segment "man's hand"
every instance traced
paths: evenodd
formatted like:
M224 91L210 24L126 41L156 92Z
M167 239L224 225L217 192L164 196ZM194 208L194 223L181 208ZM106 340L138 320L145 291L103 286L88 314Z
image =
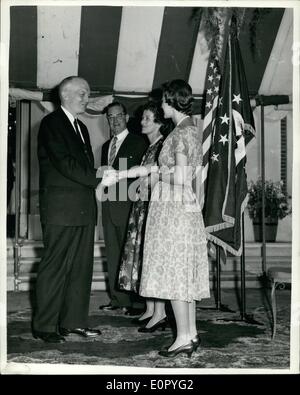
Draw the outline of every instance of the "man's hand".
M102 201L102 199L104 192L105 187L109 187L109 186L113 185L118 182L118 172L115 170L110 170L104 170L103 177L102 175L102 180L98 185L96 189L96 198L100 201Z
M118 182L119 178L118 176L118 172L115 170L105 170L103 176L101 183L104 186L110 186Z

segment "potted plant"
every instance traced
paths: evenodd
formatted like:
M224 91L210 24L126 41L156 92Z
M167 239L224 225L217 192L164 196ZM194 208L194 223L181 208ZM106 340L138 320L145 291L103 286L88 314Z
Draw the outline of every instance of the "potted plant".
M265 200L265 229L266 241L271 242L276 240L278 221L278 219L282 219L292 212L289 205L287 196L283 192L282 188L283 186L283 181L275 182L268 180L264 182ZM249 215L253 222L255 241L262 241L262 190L263 186L260 178L255 182L251 181L249 184L248 193L248 202L247 206Z

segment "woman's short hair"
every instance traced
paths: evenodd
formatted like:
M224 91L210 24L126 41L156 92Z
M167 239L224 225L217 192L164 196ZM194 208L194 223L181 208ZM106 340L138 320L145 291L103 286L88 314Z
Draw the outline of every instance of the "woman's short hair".
M147 110L153 113L154 117L154 122L156 123L163 124L164 122L164 113L160 105L159 104L152 101L148 101L143 107L143 113L146 109Z
M154 115L154 122L161 124L159 131L164 136L162 137L166 138L170 132L174 129L174 125L171 119L165 119L164 117L164 113L161 107L161 101L159 102L152 101L150 97L150 100L142 107L143 111L147 110L151 111Z
M178 111L188 115L192 115L192 103L194 99L192 93L192 89L190 85L185 81L180 79L177 79L170 82L166 82L163 86L163 97L167 103Z

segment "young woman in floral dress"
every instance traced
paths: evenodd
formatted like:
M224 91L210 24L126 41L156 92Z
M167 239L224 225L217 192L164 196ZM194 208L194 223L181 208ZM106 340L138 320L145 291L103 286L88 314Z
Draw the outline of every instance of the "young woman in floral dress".
M165 140L158 159L160 172L151 175L157 180L152 193L147 218L140 289L140 295L149 298L154 298L170 300L175 317L177 333L176 338L172 345L168 348L161 350L159 354L166 357L171 357L183 353L190 355L200 345L200 339L197 333L196 322L196 301L210 296L209 285L209 271L207 251L207 245L201 209L193 190L192 183L202 163L202 140L201 131L193 123L191 116L191 108L193 99L191 87L184 80L175 80L164 85L162 106L165 118L171 118L175 127Z

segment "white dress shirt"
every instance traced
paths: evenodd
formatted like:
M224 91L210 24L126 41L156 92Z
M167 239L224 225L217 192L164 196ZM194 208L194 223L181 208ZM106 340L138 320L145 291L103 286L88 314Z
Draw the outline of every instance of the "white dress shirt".
M69 111L62 106L61 107L62 109L70 121L75 132L77 134L74 123L75 118L74 117ZM83 142L84 144L85 142L85 141L82 134L79 123L78 124L78 120L77 119L77 123L81 138Z

